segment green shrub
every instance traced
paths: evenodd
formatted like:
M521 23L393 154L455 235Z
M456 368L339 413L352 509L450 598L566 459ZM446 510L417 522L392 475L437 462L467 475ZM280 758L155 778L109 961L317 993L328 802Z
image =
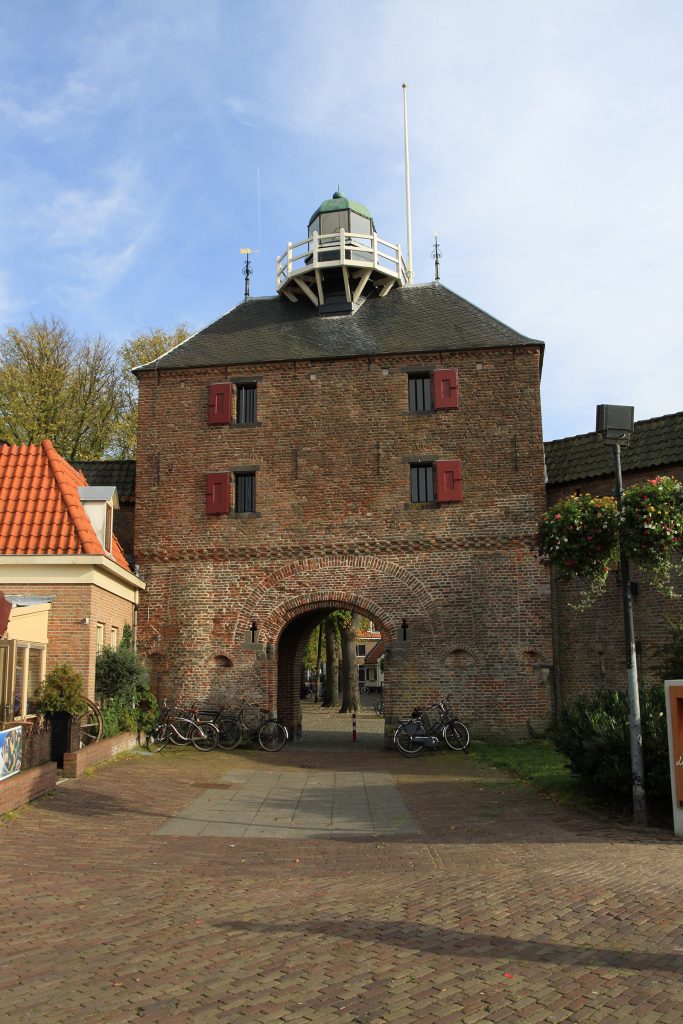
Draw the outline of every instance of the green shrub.
M144 665L135 651L123 643L117 650L106 648L98 655L96 665L96 691L101 700L105 736L115 735L119 732L133 730L149 731L157 716L156 701L149 688L148 675Z
M46 676L37 695L39 713L48 714L63 712L77 716L85 711L86 706L83 694L85 686L83 678L70 664L61 664L52 669Z
M629 712L627 695L620 691L604 691L593 697L583 696L562 710L552 736L556 747L567 757L571 770L581 778L586 788L619 802L628 803L632 795ZM645 784L649 804L662 809L668 808L671 799L664 687L655 686L643 690L640 695Z

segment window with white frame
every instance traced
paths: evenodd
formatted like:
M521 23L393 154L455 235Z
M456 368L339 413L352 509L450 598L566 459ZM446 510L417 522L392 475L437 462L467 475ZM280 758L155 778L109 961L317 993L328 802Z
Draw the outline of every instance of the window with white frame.
M38 692L46 672L46 645L30 642L16 642L13 660L14 666L13 681L14 685L10 713L14 718L22 718L35 711Z
M98 654L104 649L105 641L105 624L98 621L96 631L96 650Z

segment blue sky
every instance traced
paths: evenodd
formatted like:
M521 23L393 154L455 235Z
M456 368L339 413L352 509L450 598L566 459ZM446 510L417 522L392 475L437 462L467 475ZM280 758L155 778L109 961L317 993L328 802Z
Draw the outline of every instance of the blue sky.
M304 238L309 215L338 187L370 208L382 238L405 242L401 82L409 85L414 264L418 283L433 279L433 232L440 233L443 283L519 331L547 342L543 386L544 431L547 439L593 430L596 403L633 404L638 419L683 410L683 4L676 2L521 0L348 0L343 6L314 1L187 0L5 0L0 7L0 329L42 316L60 316L79 335L102 335L116 345L151 327L171 328L182 321L197 330L242 299L241 246L257 249L252 294L274 294L275 260L290 241Z

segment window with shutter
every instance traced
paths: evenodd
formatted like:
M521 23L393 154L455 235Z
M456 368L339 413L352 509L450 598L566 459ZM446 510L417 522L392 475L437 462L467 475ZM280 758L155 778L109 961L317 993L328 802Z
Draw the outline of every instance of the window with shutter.
M229 424L231 420L232 390L232 386L229 382L214 384L209 386L209 396L208 419L208 424Z
M257 391L255 383L246 383L242 384L238 384L236 388L237 403L236 414L236 422L240 424L252 423L256 423L256 397Z
M459 502L463 500L462 485L462 469L460 460L435 462L436 492L436 502Z
M434 401L434 409L453 409L458 408L458 371L454 369L434 370L433 379Z
M414 503L434 502L434 467L432 463L425 464L411 464L411 502Z
M255 506L255 473L235 473L235 513L252 513L256 511Z
M212 515L228 514L229 509L229 474L226 472L222 473L209 473L206 477L206 515Z
M409 396L409 411L414 412L428 412L432 410L431 387L431 379L429 373L416 373L414 374L409 374L408 380Z

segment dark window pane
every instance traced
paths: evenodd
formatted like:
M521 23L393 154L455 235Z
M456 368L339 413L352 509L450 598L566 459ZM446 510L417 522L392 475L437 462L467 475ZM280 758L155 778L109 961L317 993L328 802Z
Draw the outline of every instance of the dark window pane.
M238 513L255 512L255 474L249 474L236 474L235 481L235 488L236 492L235 503L235 511Z
M426 502L434 502L434 496L433 465L430 464L426 465L411 465L411 501L415 503Z
M237 423L256 423L256 384L244 384L237 386Z
M413 375L409 376L409 411L423 412L431 410L431 380L429 375Z

